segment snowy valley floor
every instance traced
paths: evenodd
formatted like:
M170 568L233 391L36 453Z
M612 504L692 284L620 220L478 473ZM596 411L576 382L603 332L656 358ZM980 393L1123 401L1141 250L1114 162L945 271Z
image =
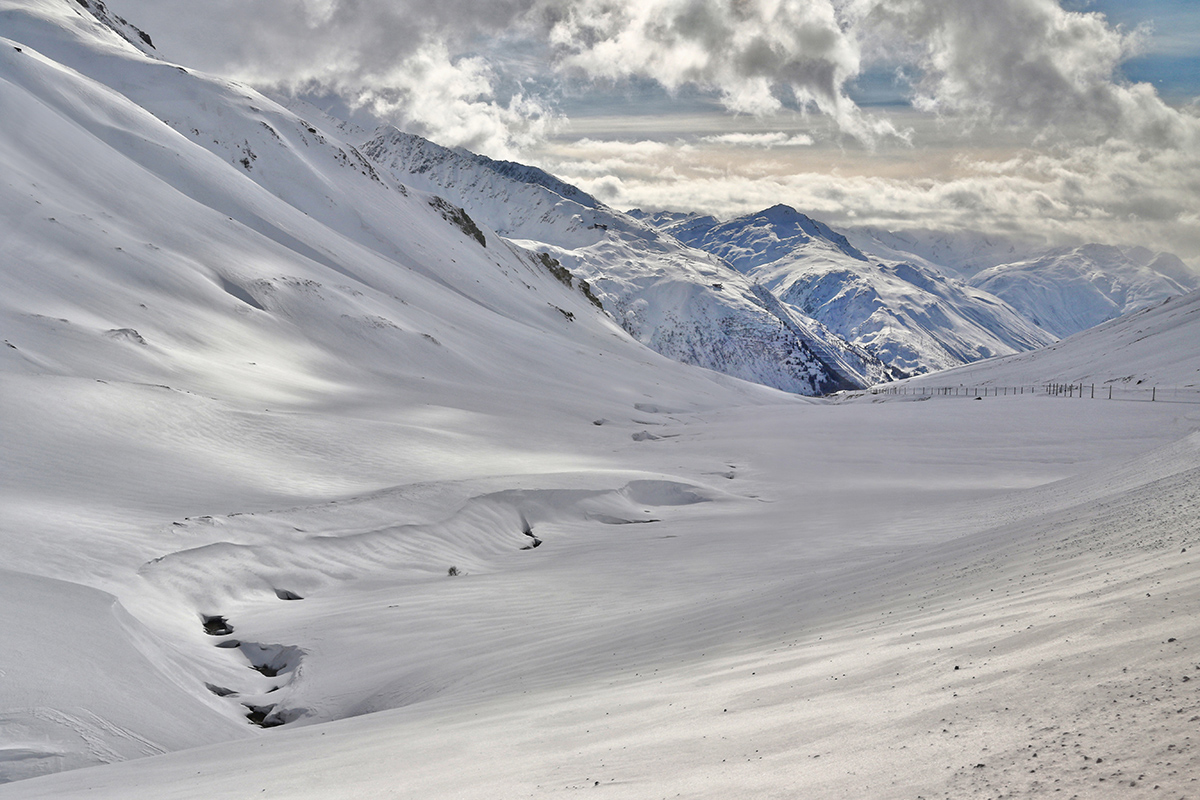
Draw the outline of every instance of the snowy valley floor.
M1200 406L1033 398L860 399L837 402L753 402L737 407L671 407L651 398L600 424L547 417L543 429L489 430L480 451L496 474L459 465L460 476L277 506L250 496L236 512L209 486L211 515L172 519L157 507L135 519L117 551L82 546L52 562L53 547L30 542L0 590L18 628L0 663L7 700L0 763L2 798L67 797L509 798L551 796L769 798L1200 797L1200 438ZM286 724L262 731L243 720L249 704ZM235 630L218 636L203 632L199 614L222 615ZM40 777L39 772L162 752L167 754ZM176 505L200 506L203 487Z

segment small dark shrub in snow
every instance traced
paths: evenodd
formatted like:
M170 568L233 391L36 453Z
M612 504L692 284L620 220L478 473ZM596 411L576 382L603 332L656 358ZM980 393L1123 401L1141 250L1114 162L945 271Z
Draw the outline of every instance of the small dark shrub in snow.
M460 575L460 572L456 566L450 566L447 574L452 577Z

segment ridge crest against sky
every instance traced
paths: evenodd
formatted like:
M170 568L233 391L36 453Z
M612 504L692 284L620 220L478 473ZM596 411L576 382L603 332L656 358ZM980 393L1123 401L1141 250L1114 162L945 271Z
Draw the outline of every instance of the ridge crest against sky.
M1173 250L1200 267L1200 6L1183 0L1103 0L687 0L218 0L202 4L170 0L113 0L110 7L150 33L166 58L314 101L325 110L369 124L383 120L446 145L536 164L620 207L687 208L726 216L785 202L834 224L981 231L1056 244L1093 240Z

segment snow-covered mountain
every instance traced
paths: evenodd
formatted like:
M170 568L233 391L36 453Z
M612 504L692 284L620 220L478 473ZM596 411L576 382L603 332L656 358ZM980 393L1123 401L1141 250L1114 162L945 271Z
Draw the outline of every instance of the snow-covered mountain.
M1002 301L917 260L891 261L868 257L840 233L786 206L781 205L724 222L702 215L661 215L644 217L681 241L723 258L786 305L814 319L899 370L910 374L937 370L985 358L1033 349L1054 341L1054 337L1022 318Z
M1196 344L1200 338L1200 293L1192 292L1099 324L1042 349L968 365L906 381L910 387L967 387L1042 386L1046 384L1082 384L1090 388L1084 397L1107 399L1111 385L1114 399L1150 401L1152 386L1157 388L1157 400L1200 405L1200 364Z
M997 265L978 272L971 279L972 284L1004 299L1031 321L1059 337L1065 337L1128 313L1155 305L1170 297L1184 294L1200 286L1200 279L1176 256L1164 253L1155 254L1143 248L1123 248L1093 244L1072 248L1059 248L1027 260Z
M606 308L633 337L669 357L789 391L813 394L884 379L890 371L878 360L797 311L778 304L747 279L718 258L685 246L650 226L607 207L585 193L533 168L444 148L415 135L385 127L362 150L397 180L443 195L505 237L529 249L542 252L586 279Z
M1095 244L1068 247L1048 248L1044 245L971 232L948 233L925 230L891 231L875 228L851 228L846 235L860 249L882 258L908 260L963 278L1005 300L1030 321L1061 338L1111 318L1142 309L1200 287L1200 274L1173 254L1151 251L1143 247L1118 247Z
M0 798L161 798L546 797L585 790L616 798L1039 796L1048 785L1084 798L1108 791L1186 796L1200 767L1191 708L1200 585L1195 567L1200 442L1193 404L1089 402L1023 395L978 402L893 402L882 395L815 401L675 362L634 341L560 264L511 243L471 210L398 181L348 144L336 123L296 115L249 88L154 59L80 0L0 0L0 671ZM1184 382L1199 371L1195 295L1081 334L1038 356L1106 373ZM1063 371L1016 355L963 368ZM785 306L760 286L762 307Z

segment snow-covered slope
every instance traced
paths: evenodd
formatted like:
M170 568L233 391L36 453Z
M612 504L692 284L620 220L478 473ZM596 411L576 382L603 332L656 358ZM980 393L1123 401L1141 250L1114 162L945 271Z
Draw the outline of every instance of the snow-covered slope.
M892 366L908 374L926 372L994 356L1029 350L1050 343L1055 338L1022 318L1000 300L918 261L900 262L869 258L843 235L789 207L782 205L724 222L703 216L658 219L664 230L684 242L722 257L788 306L818 321Z
M674 362L636 343L552 264L505 243L485 222L368 168L331 129L305 123L251 90L150 60L70 0L2 0L0 17L0 611L0 798L543 797L588 790L616 797L1036 797L1053 787L1081 797L1188 794L1200 764L1195 738L1195 617L1200 415L1186 404L1073 402L1031 395L983 401L808 400ZM1129 330L1126 349L1076 352L1123 369L1198 370L1191 298Z
M1200 287L1200 274L1173 254L1153 252L1143 247L1118 247L1095 244L1053 248L970 232L948 233L924 230L891 232L880 229L861 228L847 230L848 238L864 251L886 259L910 260L968 280L972 284L1004 299L1029 321L1062 338L1110 319L1154 304Z
M1074 248L1060 248L1028 260L994 266L979 272L971 279L971 284L1002 298L1033 322L1060 337L1068 336L1124 314L1151 306L1200 286L1200 276L1196 276L1175 256L1163 253L1155 254L1143 248L1122 248L1093 244Z
M685 246L649 226L609 208L584 193L537 169L445 149L420 137L389 128L380 130L362 149L396 179L444 195L502 235L532 249L543 251L571 270L586 278L605 306L632 336L669 357L793 392L816 394L885 377L888 369L864 351L848 344L803 314L764 299L751 282L717 258Z
M148 58L74 2L0 2L0 331L0 416L4 445L0 450L0 562L6 569L0 601L12 628L0 653L0 779L7 780L249 735L246 704L288 707L286 687L245 670L257 658L291 657L288 648L216 650L200 619L265 590L355 579L393 569L444 574L449 558L471 566L498 547L486 536L382 565L361 553L378 552L379 542L347 541L336 572L281 565L200 574L186 565L234 547L213 516L304 504L420 481L580 469L587 460L560 445L562 426L625 442L650 424L602 428L592 423L657 399L668 407L690 407L716 395L768 393L668 361L632 341L571 282L442 201L378 175L352 151L250 90ZM499 547L515 551L527 541L518 525ZM603 489L619 489L633 477L599 480ZM337 560L314 550L309 564ZM211 688L237 686L236 697ZM139 102L171 119L166 125ZM649 391L666 378L669 391Z
M1193 292L1100 324L1043 349L965 366L910 381L913 386L1040 386L1048 383L1097 385L1097 397L1107 397L1107 387L1111 384L1121 397L1120 390L1131 390L1123 396L1148 399L1150 386L1171 391L1179 389L1191 401L1200 402L1200 293Z
M702 215L686 217L665 225L664 229L680 240L721 256L741 272L748 272L760 266L796 256L798 250L807 246L822 254L833 252L860 261L866 261L867 257L851 245L844 235L786 205L776 206L724 222Z
M136 48L145 53L153 55L156 49L149 34L130 23L120 16L112 12L102 0L76 0L79 6L87 10L88 14L79 14L83 19L87 20L89 16L112 30Z

